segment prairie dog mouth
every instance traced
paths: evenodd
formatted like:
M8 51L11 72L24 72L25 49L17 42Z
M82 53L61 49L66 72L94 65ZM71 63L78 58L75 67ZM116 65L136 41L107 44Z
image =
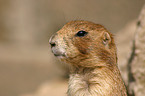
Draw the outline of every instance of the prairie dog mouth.
M59 57L65 57L66 56L65 53L63 53L53 52L54 56Z

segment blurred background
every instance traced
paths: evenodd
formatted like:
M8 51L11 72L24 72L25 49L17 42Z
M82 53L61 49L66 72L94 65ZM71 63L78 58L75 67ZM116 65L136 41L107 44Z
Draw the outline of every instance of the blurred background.
M64 67L60 68L60 63L53 55L50 50L50 45L49 47L48 41L51 35L61 28L66 22L73 20L86 20L95 22L103 25L110 31L115 34L124 28L128 23L133 21L138 18L138 14L139 14L142 7L145 2L145 0L85 0L0 0L0 96L32 96L30 95L22 95L32 93L37 91L41 85L45 85L45 81L50 84L46 84L57 88L60 83L59 82L55 83L57 85L50 85L53 83L49 83L56 80L64 78L66 76L66 72ZM67 85L61 82L62 86L64 85L65 89ZM50 86L50 89L45 91L50 92L51 90ZM44 94L39 96L45 96ZM48 96L54 96L53 94ZM57 96L61 96L60 94Z

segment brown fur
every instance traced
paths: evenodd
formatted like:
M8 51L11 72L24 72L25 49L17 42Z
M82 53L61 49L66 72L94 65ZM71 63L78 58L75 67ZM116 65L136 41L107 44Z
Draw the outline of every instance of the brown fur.
M50 41L51 44L56 44L52 48L53 53L59 55L58 58L59 58L70 66L70 75L68 93L67 91L68 96L127 96L126 93L126 89L122 80L119 70L117 66L117 61L116 48L112 34L109 32L101 25L86 21L72 21L68 23L62 28L62 29L57 32L57 35L53 36ZM76 36L76 33L81 30L88 32L87 36L81 37Z

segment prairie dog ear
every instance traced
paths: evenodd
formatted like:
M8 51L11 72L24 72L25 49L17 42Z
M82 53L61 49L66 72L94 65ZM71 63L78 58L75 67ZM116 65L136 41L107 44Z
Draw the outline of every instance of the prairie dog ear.
M103 43L104 45L108 45L111 40L111 38L109 34L110 33L104 32L103 35Z

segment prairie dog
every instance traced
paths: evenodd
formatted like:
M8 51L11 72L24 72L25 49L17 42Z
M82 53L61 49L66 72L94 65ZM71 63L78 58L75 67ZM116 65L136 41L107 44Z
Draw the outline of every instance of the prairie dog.
M57 57L68 65L70 69L70 76L69 80L68 93L67 91L68 96L127 96L126 89L123 82L120 72L117 66L117 58L116 47L112 34L105 29L102 25L96 24L92 22L79 20L81 21L72 21L63 26L63 28L61 29L54 35L50 38L49 42L52 48L52 51L56 57Z

